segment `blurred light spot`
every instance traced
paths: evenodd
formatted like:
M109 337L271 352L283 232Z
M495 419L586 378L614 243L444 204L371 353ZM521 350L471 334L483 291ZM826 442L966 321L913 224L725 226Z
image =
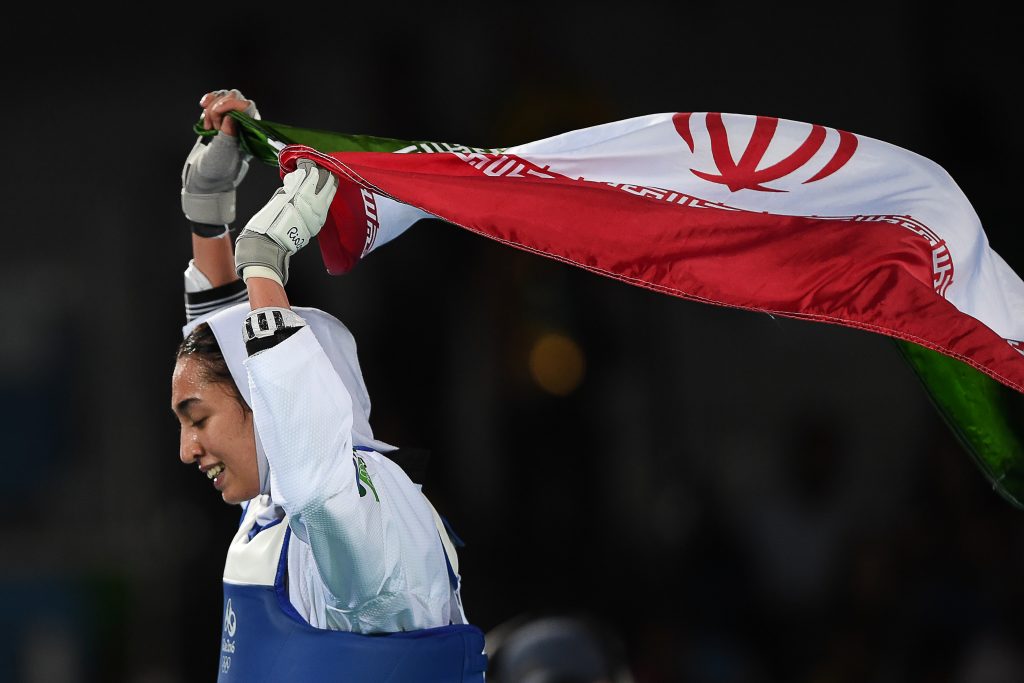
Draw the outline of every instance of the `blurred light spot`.
M575 341L561 334L550 333L542 336L534 344L531 350L529 360L530 373L536 383L546 392L560 396L566 396L578 387L584 375L585 362L582 350Z

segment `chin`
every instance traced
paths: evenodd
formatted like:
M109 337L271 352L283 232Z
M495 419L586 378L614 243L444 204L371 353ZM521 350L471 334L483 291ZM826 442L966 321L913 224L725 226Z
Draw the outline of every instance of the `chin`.
M222 498L225 503L234 505L242 503L250 499L253 496L241 496L237 493L232 491L224 491L222 494Z
M232 480L229 484L221 493L223 501L229 504L240 504L246 502L259 495L259 486L251 485L248 489L244 486L234 485L238 483Z

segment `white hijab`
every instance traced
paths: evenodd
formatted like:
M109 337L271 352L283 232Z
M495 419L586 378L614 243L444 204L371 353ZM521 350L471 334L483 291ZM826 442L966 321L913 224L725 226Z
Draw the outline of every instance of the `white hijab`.
M338 319L318 309L293 306L294 311L306 321L351 396L353 413L352 436L353 445L368 447L382 453L395 450L394 446L375 440L369 422L371 404L359 365L354 337ZM194 319L182 328L185 337L199 324L207 322L215 336L233 379L241 395L248 405L252 405L247 372L243 362L248 356L243 339L243 323L251 308L247 301ZM261 493L269 493L269 463L257 431L256 444Z

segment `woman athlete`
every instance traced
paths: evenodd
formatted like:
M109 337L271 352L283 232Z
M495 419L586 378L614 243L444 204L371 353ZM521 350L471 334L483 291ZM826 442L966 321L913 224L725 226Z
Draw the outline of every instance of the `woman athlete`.
M457 556L440 519L417 485L398 464L400 451L374 439L368 420L370 405L351 334L340 321L317 309L292 307L285 291L289 258L318 234L339 182L332 174L309 161L301 161L264 208L255 214L233 244L227 226L234 218L235 189L247 170L228 111L239 110L258 117L255 106L237 91L220 90L202 97L204 126L219 133L196 143L183 169L182 206L192 228L193 257L185 273L187 323L172 378L172 408L181 425L180 459L197 467L229 503L243 503L242 522L229 547L224 572L224 610L219 681L482 681L486 665L482 632L467 623L461 607Z

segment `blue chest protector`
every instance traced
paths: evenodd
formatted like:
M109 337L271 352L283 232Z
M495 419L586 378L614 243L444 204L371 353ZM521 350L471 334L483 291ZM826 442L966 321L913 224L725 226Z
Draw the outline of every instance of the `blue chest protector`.
M379 635L367 635L316 628L310 625L296 612L287 595L286 582L288 550L291 534L286 520L266 527L251 539L243 538L253 524L243 524L228 554L224 585L224 617L218 682L268 682L343 681L347 682L430 683L483 682L487 662L482 631L472 625L458 624L435 628Z

